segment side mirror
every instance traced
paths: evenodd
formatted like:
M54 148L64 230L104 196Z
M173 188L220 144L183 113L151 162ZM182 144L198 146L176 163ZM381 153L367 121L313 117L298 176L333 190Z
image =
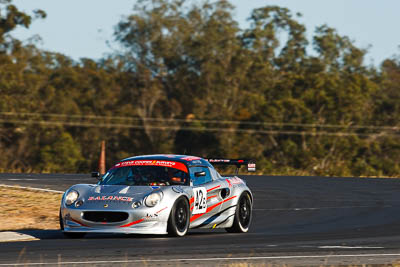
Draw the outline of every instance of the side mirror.
M197 177L206 176L206 172L204 171L200 172L195 172L195 177Z
M92 172L91 175L91 177L95 178L99 180L100 180L100 173L98 172Z

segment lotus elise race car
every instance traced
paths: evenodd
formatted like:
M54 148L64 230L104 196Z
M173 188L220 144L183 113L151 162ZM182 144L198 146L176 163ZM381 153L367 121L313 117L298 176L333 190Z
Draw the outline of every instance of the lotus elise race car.
M166 234L173 236L184 236L190 228L224 228L229 232L248 232L251 221L253 197L251 192L244 181L236 176L232 177L222 177L211 164L236 165L238 169L242 165L247 165L249 171L255 171L255 162L246 160L212 159L206 160L198 157L182 155L152 155L132 157L122 160L101 177L98 172L91 175L99 179L98 184L78 184L71 187L65 192L62 198L60 210L60 228L67 237L82 237L88 232L107 233Z

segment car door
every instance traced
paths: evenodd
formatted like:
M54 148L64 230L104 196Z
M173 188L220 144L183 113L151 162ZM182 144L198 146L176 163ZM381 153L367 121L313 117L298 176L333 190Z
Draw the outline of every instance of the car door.
M241 180L238 178L221 177L221 176L215 169L211 169L211 175L216 177L220 182L220 186L218 189L218 199L222 202L220 210L220 216L214 222L217 223L217 227L221 223L226 221L227 218L232 216L235 212L238 195L236 195L238 192L237 188L238 184L241 184Z
M190 206L192 215L191 220L191 228L198 227L213 227L210 225L211 221L208 221L212 216L218 213L221 207L220 206L218 198L218 189L220 186L220 181L214 180L209 168L205 166L194 166L189 168L191 183L193 191L193 195L190 201Z

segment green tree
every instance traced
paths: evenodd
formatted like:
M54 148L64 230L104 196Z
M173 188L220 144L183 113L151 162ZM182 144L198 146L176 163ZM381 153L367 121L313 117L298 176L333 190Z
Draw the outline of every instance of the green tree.
M49 172L74 172L78 167L79 163L82 159L82 157L79 146L67 132L62 132L59 136L55 136L55 139L51 145L47 145L43 146L40 152L41 162L42 166L42 170Z

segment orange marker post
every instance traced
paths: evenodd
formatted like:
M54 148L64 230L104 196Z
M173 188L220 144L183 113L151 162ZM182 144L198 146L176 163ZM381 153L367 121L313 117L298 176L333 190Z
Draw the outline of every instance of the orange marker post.
M106 157L105 152L105 142L104 139L101 143L101 151L99 161L98 167L100 175L101 174L105 174L106 170L105 157Z

